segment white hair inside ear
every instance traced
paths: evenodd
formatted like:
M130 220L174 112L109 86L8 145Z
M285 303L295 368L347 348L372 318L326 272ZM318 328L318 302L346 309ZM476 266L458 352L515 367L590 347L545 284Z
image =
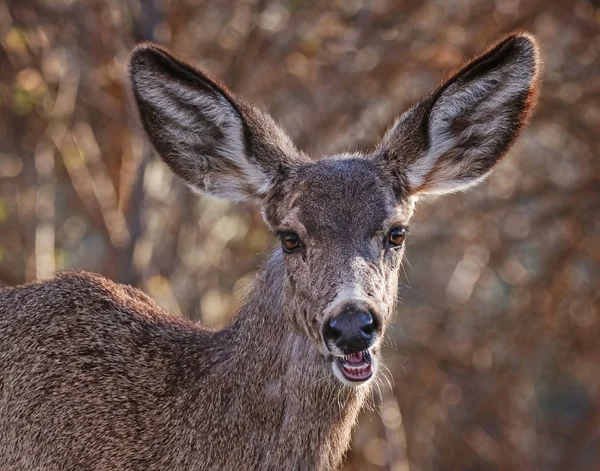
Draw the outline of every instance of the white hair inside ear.
M404 184L409 186L412 193L446 193L462 190L481 181L510 148L531 113L537 87L540 59L534 39L525 33L508 37L486 53L470 62L455 74L434 93L400 117L384 138L380 147L381 154L386 155L386 164L396 166L403 174ZM422 135L416 135L413 128L418 128L424 122Z
M268 116L245 103L216 81L200 71L181 61L159 46L146 43L137 47L132 54L130 62L130 77L141 120L152 143L165 161L180 178L194 191L211 196L233 200L255 199L261 201L273 188L282 168L292 165L299 154L285 133Z

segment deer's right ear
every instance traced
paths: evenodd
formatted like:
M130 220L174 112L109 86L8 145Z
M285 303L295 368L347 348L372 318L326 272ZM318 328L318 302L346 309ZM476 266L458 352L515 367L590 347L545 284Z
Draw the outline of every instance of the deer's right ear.
M194 190L214 196L233 200L252 199L260 201L268 195L300 156L290 139L273 121L269 116L255 109L228 91L225 87L193 67L179 60L161 47L148 43L137 46L131 55L129 72L135 99L144 128L155 148L172 170Z

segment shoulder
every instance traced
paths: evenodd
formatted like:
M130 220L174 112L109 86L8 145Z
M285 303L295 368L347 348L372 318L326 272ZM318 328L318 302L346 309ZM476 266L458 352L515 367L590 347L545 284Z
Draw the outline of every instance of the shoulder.
M113 282L98 274L84 271L68 271L58 273L52 278L23 285L3 291L0 297L0 308L3 303L9 303L19 310L34 311L41 311L66 314L87 315L101 317L105 314L130 316L147 319L160 319L186 323L187 322L176 315L163 310L152 298L137 288Z

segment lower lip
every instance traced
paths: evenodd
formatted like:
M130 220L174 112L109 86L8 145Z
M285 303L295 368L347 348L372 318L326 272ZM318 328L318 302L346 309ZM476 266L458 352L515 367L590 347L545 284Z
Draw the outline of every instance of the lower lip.
M373 368L370 354L368 352L364 352L360 362L354 363L347 362L342 359L337 360L342 374L347 381L356 382L363 382L369 380L373 374Z
M341 370L343 375L347 380L357 382L362 382L370 379L373 373L372 365L367 363L363 365L354 367L351 368L341 364Z

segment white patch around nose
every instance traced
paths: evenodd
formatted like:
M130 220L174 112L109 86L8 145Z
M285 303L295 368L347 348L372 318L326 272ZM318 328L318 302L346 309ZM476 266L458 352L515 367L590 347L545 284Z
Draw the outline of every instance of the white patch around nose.
M342 306L350 302L362 302L366 304L370 304L370 300L365 294L361 286L356 284L350 284L348 285L343 285L338 292L335 297L326 307L324 311L324 318L327 319L336 314L336 311Z

